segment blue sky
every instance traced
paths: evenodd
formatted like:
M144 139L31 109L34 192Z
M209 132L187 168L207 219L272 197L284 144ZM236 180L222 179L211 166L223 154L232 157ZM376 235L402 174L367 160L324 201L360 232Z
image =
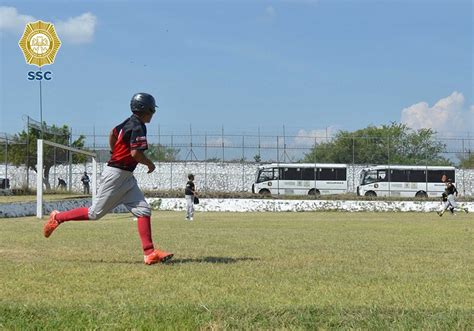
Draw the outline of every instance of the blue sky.
M39 120L39 83L27 80L27 72L37 68L26 64L18 44L26 23L39 19L55 24L62 44L54 64L42 68L53 72L53 81L43 82L43 119L49 124L67 124L80 133L105 133L129 115L129 100L133 93L143 91L153 94L161 107L150 126L155 132L159 123L161 132L186 133L191 123L194 132L220 132L221 126L229 133L255 133L259 126L262 132L278 134L284 125L288 135L315 135L401 121L414 128L430 127L446 135L474 135L473 66L473 6L470 0L331 1L317 0L243 1L0 1L0 65L1 73L0 132L15 133L25 128L24 114Z

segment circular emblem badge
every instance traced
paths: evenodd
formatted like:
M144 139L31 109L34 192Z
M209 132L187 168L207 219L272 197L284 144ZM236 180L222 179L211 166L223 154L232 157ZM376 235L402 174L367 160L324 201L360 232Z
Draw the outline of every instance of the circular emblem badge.
M48 64L52 64L59 49L61 43L52 24L47 22L38 21L36 22L27 24L23 34L19 42L20 47L27 63L40 67Z
M31 39L29 44L31 51L37 55L38 56L43 56L47 53L50 48L50 40L47 35L46 35L42 33L38 33L34 35L33 35Z

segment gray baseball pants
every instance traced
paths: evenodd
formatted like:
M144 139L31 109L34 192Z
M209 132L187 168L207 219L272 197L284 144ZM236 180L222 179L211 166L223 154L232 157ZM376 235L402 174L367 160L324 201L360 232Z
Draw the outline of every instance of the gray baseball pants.
M98 220L111 211L120 204L124 204L127 209L136 217L151 216L151 209L149 205L146 201L143 193L139 188L135 177L134 177L132 172L108 166L104 170L101 177L101 183L96 197L92 205L89 209L88 214L90 220Z
M186 201L186 218L192 218L194 213L194 195L185 195Z

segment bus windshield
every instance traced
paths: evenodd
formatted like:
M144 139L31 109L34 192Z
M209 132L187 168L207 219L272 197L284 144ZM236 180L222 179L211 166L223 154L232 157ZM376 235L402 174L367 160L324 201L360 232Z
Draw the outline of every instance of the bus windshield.
M377 171L375 170L370 170L366 171L363 171L361 175L361 184L364 185L370 184L376 182L377 180Z
M278 178L275 178L273 168L266 168L259 170L259 172L257 178L257 183L265 182L268 181L273 180Z

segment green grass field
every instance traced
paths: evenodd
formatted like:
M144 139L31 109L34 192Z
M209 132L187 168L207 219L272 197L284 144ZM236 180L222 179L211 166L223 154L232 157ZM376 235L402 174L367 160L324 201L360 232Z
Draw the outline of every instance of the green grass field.
M445 215L442 219L433 213L342 213L338 212L296 213L200 213L193 223L183 221L184 213L170 212L155 212L153 216L154 239L161 247L176 254L168 264L144 266L136 226L130 215L110 215L97 222L72 222L61 225L49 240L42 237L43 222L32 218L0 219L0 329L213 329L412 329L473 330L473 241L474 222L471 214Z

